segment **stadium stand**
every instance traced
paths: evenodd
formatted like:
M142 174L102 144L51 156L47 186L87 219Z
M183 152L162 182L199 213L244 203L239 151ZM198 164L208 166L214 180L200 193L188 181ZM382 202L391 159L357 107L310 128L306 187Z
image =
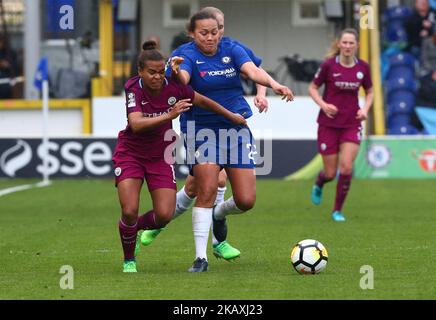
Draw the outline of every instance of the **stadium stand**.
M406 6L394 6L386 9L383 15L383 24L382 41L384 48L381 58L382 64L382 68L381 72L384 85L384 92L386 104L386 114L387 134L393 135L428 134L428 131L417 128L415 118L416 118L415 109L417 106L417 93L420 86L419 76L420 72L421 62L417 56L407 51L410 41L405 25L408 18L413 14L413 10Z

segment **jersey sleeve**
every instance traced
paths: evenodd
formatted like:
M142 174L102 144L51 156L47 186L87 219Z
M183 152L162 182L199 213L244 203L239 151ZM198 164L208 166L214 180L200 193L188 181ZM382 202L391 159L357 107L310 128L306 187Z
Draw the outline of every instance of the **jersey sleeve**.
M237 45L235 45L232 49L232 55L236 66L240 69L241 67L244 63L252 61L247 53L241 46Z
M252 49L243 44L238 41L235 40L235 43L244 49L244 50L256 66L258 67L261 65L262 61L262 60L260 57L256 56Z
M179 84L179 88L181 96L180 98L183 99L191 99L191 103L194 100L195 92L190 85Z
M125 89L126 105L126 115L127 115L133 112L142 112L141 105L141 98L139 93L132 89Z
M372 81L370 68L368 64L366 62L365 67L365 71L364 78L362 84L363 88L366 90L371 89L373 85Z
M180 65L180 70L185 70L191 77L193 70L193 61L184 53L179 54L179 56L183 58L184 58L184 60Z
M171 55L166 62L165 67L165 76L168 78L172 77L171 76L172 71L171 68L171 64L170 66L171 58L174 56L172 55Z
M319 87L323 85L326 82L329 69L329 65L326 61L324 62L323 62L314 76L313 81L314 84Z

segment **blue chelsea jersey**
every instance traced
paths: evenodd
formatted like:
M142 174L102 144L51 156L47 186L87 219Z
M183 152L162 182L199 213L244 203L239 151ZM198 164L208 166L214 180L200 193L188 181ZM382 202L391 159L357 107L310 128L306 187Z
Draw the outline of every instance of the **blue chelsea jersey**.
M185 60L180 67L188 72L191 78L190 85L198 92L221 104L230 111L240 113L246 118L250 117L252 113L251 109L247 102L243 96L243 91L240 79L240 68L245 62L253 61L258 67L262 60L254 55L251 49L225 36L220 42L217 53L213 56L207 56L201 53L193 42L182 45L173 52L172 56L182 56ZM223 117L200 108L195 108L191 111L183 113L180 119L182 131L186 131L186 121L191 120L196 120L196 127L226 127L231 126L231 123Z
M223 37L221 40L221 42L226 42L233 43L243 48L254 64L258 67L261 65L262 61L262 59L254 54L254 53L250 48L246 46L242 43L236 40L229 37Z
M256 66L258 67L262 64L262 60L260 57L256 56L254 52L248 47L242 43L235 39L225 36L220 40L221 44L222 42L233 43L242 47L247 54ZM181 53L185 50L195 47L195 43L192 41L182 45L177 48L172 52L171 57L176 56L180 56ZM170 77L171 73L171 69L167 67L166 72L166 77Z

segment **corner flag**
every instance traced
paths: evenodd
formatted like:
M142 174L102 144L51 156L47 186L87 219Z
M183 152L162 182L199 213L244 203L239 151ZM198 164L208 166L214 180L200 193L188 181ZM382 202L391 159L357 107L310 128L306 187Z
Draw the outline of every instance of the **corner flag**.
M40 90L41 92L42 88L42 84L44 80L48 80L48 62L46 57L42 57L39 62L34 79L34 86Z
M48 75L48 61L46 57L42 57L39 62L35 75L34 80L34 86L39 89L40 93L42 93L42 144L44 152L42 159L43 165L43 179L42 183L44 186L50 184L49 177L48 152L48 129L49 121L48 117L49 107L49 98Z

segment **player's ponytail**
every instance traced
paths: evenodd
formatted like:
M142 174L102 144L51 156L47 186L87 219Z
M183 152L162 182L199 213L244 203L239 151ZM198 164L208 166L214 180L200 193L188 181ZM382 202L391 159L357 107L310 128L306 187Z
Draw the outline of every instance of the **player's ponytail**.
M165 61L166 59L162 52L161 51L157 49L157 43L152 40L148 40L150 41L145 41L142 46L143 51L139 54L138 59L137 65L139 70L143 70L147 61Z
M337 44L338 39L335 39L331 41L329 48L326 55L325 56L326 59L328 59L338 55L339 53L339 48Z

